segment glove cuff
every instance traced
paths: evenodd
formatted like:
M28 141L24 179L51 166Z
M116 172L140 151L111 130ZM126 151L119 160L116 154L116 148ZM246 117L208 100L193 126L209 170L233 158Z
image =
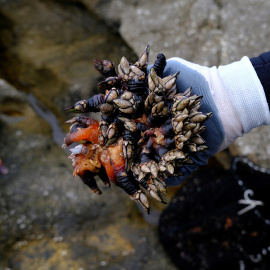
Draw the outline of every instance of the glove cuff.
M210 73L216 72L216 74L219 79L219 83L220 87L213 89L214 93L213 96L219 111L220 117L224 127L225 133L225 139L220 149L221 150L225 148L239 137L256 127L263 125L270 125L270 116L268 104L265 95L263 87L248 57L244 57L239 61L225 66L221 66L217 69L210 68Z

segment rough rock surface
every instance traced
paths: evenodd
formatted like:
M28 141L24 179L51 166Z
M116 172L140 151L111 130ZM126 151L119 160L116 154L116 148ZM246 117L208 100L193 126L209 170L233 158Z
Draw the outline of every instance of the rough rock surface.
M219 65L238 60L244 55L252 57L269 50L270 24L270 2L265 0L239 0L231 2L220 0L165 1L107 0L59 0L55 1L47 0L0 0L0 96L0 157L10 173L0 176L0 269L147 269L175 269L165 255L158 241L156 231L156 221L162 207L156 207L151 215L145 219L139 209L121 191L114 187L110 190L102 188L103 194L99 196L92 194L82 183L72 178L72 170L68 154L60 148L66 128L62 123L74 115L64 113L64 108L71 105L76 101L96 93L96 86L101 77L94 69L92 63L93 58L108 59L118 63L123 54L132 62L147 44L151 44L151 59L152 63L158 52L163 52L167 57L178 56L203 65ZM248 155L256 162L269 168L270 160L269 147L270 143L269 128L262 127L239 139L232 147L232 154ZM224 159L222 153L219 158Z

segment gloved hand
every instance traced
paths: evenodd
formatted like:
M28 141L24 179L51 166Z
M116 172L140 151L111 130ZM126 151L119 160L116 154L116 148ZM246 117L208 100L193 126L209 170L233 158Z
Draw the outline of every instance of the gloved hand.
M229 146L234 141L245 133L258 126L270 124L270 117L268 105L265 96L263 88L251 63L247 57L243 57L240 61L224 66L210 68L191 63L176 57L168 60L163 75L164 77L180 71L180 75L177 81L177 87L179 92L183 92L191 86L193 94L204 96L201 103L200 111L204 113L211 112L213 113L212 117L203 124L208 128L200 135L204 138L209 149L204 152L197 153L191 156L196 165L182 167L184 176L180 177L171 177L165 180L168 186L175 186L180 184L194 171L198 168L198 165L206 165L210 157Z

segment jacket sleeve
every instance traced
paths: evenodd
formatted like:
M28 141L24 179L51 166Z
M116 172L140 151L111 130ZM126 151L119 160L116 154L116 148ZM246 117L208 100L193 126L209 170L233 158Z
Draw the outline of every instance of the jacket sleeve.
M270 108L270 52L266 52L256 57L250 59L250 60L257 74L258 78L259 78L264 89L265 93L269 108Z

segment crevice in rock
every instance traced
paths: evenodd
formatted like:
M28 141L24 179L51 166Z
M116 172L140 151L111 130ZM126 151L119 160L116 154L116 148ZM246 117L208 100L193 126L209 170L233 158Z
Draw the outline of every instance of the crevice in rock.
M27 98L32 107L36 112L36 113L40 116L51 126L52 132L52 138L55 143L59 146L61 147L63 143L63 140L65 136L65 132L63 131L59 122L56 116L43 104L31 93L29 94L28 94Z

